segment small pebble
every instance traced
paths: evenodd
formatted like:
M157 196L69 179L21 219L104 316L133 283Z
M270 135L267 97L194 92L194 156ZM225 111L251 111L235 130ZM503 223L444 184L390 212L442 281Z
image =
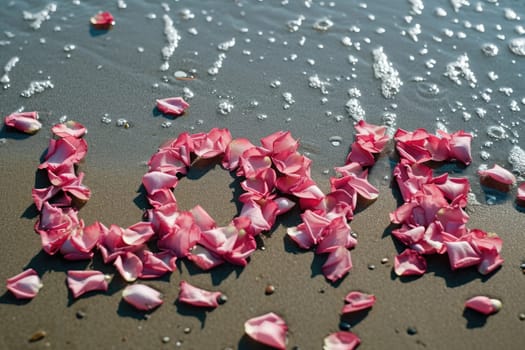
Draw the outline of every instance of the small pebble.
M525 269L525 263L521 263L520 266L521 269Z
M227 302L228 299L226 295L222 294L217 298L218 303L221 305Z
M373 264L369 264L368 267L369 270L373 270L377 267Z
M349 323L345 322L340 322L339 326L340 330L345 331L349 331L351 329L351 325Z
M76 312L76 315L77 319L82 319L86 317L86 313L84 311L80 310Z
M407 334L409 335L413 335L417 334L418 331L417 330L415 327L408 327L407 330Z
M162 342L165 343L169 343L170 341L170 337L166 336L162 337Z
M385 257L386 258L381 259L381 263L384 264L388 263L389 261L389 259Z
M47 334L45 331L41 330L36 332L29 338L29 342L35 342L41 340L47 336Z
M269 284L270 285L267 285L265 289L265 293L266 295L270 295L274 293L275 291L275 287L273 285Z
M519 318L522 322L523 321L525 320L525 313L521 313L519 314Z
M191 332L191 328L187 327L186 328L185 327L183 331L185 334L189 334Z

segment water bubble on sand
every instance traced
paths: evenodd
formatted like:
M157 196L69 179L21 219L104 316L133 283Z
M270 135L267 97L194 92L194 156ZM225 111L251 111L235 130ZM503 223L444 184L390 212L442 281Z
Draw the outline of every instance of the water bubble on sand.
M504 11L504 15L507 20L520 20L520 18L516 12L512 9L508 8L505 8Z
M524 27L521 25L516 25L514 29L517 34L521 35L525 34L525 27Z
M490 80L494 81L498 79L500 77L493 71L489 71L487 74Z
M348 60L351 65L356 65L354 64L358 63L358 58L354 57L356 56L350 55L348 56Z
M313 28L316 30L321 31L326 31L330 29L334 24L329 18L325 17L322 17L324 18L319 19L313 24Z
M508 46L511 52L519 56L525 56L525 38L523 37L518 37L520 38L515 38L510 40Z
M365 111L362 107L358 99L354 98L350 98L345 105L346 110L350 117L356 121L363 120L365 116L366 112Z
M75 50L76 49L76 45L72 44L66 44L63 48L64 52L70 52Z
M479 107L475 109L477 116L481 119L483 119L485 116L487 112L486 109L484 109L480 107Z
M341 40L342 45L346 46L347 47L353 46L352 45L352 41L350 37L346 36L344 36Z
M267 119L268 118L267 114L261 113L259 114L257 114L257 119L262 121Z
M485 28L484 24L479 24L475 25L475 28L478 32L483 33L485 32Z
M287 27L290 32L297 32L301 26L303 21L305 20L305 17L302 15L300 15L297 19L288 21L287 23Z
M157 18L157 15L154 13L149 13L144 16L148 19L151 19L152 20Z
M383 47L378 48L373 50L372 53L374 59L373 68L375 78L380 79L381 81L381 89L382 93L385 98L392 98L400 91L400 87L404 84L399 77L398 71L394 68L392 63L388 59L387 55L383 51Z
M101 121L102 123L107 125L111 124L112 120L109 118L107 114L105 114L101 119Z
M437 17L446 17L447 15L447 14L446 10L440 7L436 7L438 8L435 8L434 13Z
M162 57L164 61L160 67L161 71L167 71L169 68L169 60L175 51L178 46L179 41L181 38L174 26L173 20L167 15L165 14L163 15L164 25L164 34L166 38L167 43L161 50Z
M0 79L0 83L1 83L5 86L10 83L10 81L9 74L19 61L19 57L18 56L14 56L5 64L4 69L4 73Z
M270 83L270 87L275 88L277 88L281 86L281 82L278 80L274 80Z
M514 93L513 88L509 87L501 87L497 90L500 92L504 94L505 96L509 97Z
M117 5L118 8L121 9L126 9L127 7L127 3L123 0L118 0Z
M508 135L505 129L500 125L492 125L487 128L487 135L493 139L496 140L500 140L507 139Z
M213 63L213 66L208 69L208 74L214 76L218 74L220 69L222 66L223 62L226 57L227 56L223 53L220 53L218 56L217 60Z
M116 122L116 126L125 128L129 128L130 126L129 122L124 118L118 118Z
M226 52L231 48L235 46L236 42L235 38L233 36L233 38L227 41L220 43L217 48L218 48L218 50Z
M172 122L170 121L164 121L161 125L162 128L170 128L172 126Z
M480 152L480 158L485 161L487 161L490 157L491 156L490 153L484 150Z
M411 13L415 14L416 15L421 15L424 8L424 4L422 0L409 0L409 2L411 6Z
M49 3L45 8L40 11L33 13L27 11L23 11L23 19L27 21L31 21L30 26L32 29L37 30L41 27L42 23L50 19L50 14L56 12L57 8L56 3Z
M458 85L462 85L462 81L461 78L465 79L469 84L470 87L473 88L477 85L477 80L474 73L470 68L468 55L465 53L458 57L456 61L448 63L444 75L448 77L452 81Z
M195 14L189 9L187 8L183 8L179 13L180 17L184 20L190 20L195 18Z
M343 140L341 136L332 136L329 138L329 142L330 142L332 146L337 147L339 147L341 145L342 141Z
M452 6L455 12L459 12L459 9L464 6L470 6L470 4L468 0L450 0Z
M224 115L228 115L234 108L234 107L233 103L228 100L220 100L217 107L217 111L221 114Z
M421 28L420 24L416 23L414 26L409 28L407 32L408 34L414 42L418 42L418 35L421 34Z
M20 94L20 96L27 98L31 98L34 94L41 93L47 89L50 89L54 88L54 84L48 79L49 80L39 81L31 81L29 87L25 90L23 90Z
M499 50L497 46L495 44L491 43L483 43L481 47L482 52L487 56L492 57L496 56L499 52Z
M193 98L194 97L194 93L190 88L186 87L184 87L183 90L183 94L184 100L189 100Z
M354 87L352 88L350 88L347 92L349 96L350 97L357 98L361 97L361 92L358 88Z
M290 108L295 102L295 101L292 94L289 92L284 92L282 95L283 98L285 102L282 107L286 110Z
M519 112L520 110L520 108L517 101L515 100L511 100L509 103L509 109L513 112Z
M327 87L331 85L330 84L329 80L321 80L317 74L313 75L308 78L309 82L308 86L315 89L319 89L323 95L329 94L328 93Z
M517 145L514 145L511 149L509 153L508 158L509 163L513 166L513 171L521 176L525 176L525 151Z

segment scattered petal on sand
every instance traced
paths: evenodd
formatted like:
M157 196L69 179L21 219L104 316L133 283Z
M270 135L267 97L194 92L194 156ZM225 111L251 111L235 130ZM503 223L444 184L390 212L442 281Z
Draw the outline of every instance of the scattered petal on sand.
M108 30L112 28L115 24L115 21L113 15L109 12L105 11L107 12L101 12L92 17L91 16L90 22L93 28L97 30Z
M141 284L134 284L126 287L122 292L122 296L125 301L136 308L140 310L147 311L151 310L157 307L163 303L162 294L156 290L148 286Z
M180 281L180 290L178 299L180 302L200 307L209 307L214 308L219 306L218 299L221 295L221 292L213 292L198 288L190 284L185 281Z
M83 136L88 132L85 126L78 122L74 121L67 121L66 123L62 123L54 125L51 130L54 135L61 137L73 136L74 137L79 138Z
M426 260L420 254L415 251L411 249L407 249L395 257L394 266L394 270L396 275L400 276L421 275L425 273L427 267Z
M354 334L350 332L345 332L341 331L337 332L331 334L324 339L324 343L323 350L351 350L356 348L360 343L360 339Z
M7 279L7 289L12 292L17 299L31 299L35 297L40 289L44 286L43 285L37 273L34 269L28 269L17 275Z
M490 169L484 170L478 172L480 176L480 181L482 185L492 188L496 189L503 192L508 192L516 182L516 178L511 172L504 168L496 164Z
M371 294L367 294L357 291L353 291L346 295L345 299L344 299L346 303L343 308L341 313L344 314L357 311L362 310L369 308L373 306L376 300L375 296Z
M502 303L500 300L487 297L488 296L476 296L469 299L465 302L465 307L474 310L483 314L488 315L493 314L499 311L502 307Z
M33 134L37 132L37 131L41 129L42 125L39 121L38 113L33 111L34 112L26 112L14 113L10 115L5 117L4 122L7 126L14 128L19 131L29 134Z
M335 250L330 253L325 263L322 267L323 274L330 281L334 282L340 279L347 274L352 267L351 255L349 250L342 245Z
M270 312L270 313L249 319L245 323L245 333L257 342L279 349L286 349L286 336L288 328L284 320L274 313Z
M72 293L74 298L77 298L83 294L87 292L99 290L102 291L108 291L108 284L112 276L106 275L99 271L89 270L72 270L67 272L67 280L68 286Z
M525 207L525 182L524 182L520 184L518 188L517 193L516 201L519 206L524 207Z
M156 105L159 110L160 111L165 114L169 114L171 115L178 116L184 113L186 109L190 106L182 97L169 97L171 98L159 99L156 100Z

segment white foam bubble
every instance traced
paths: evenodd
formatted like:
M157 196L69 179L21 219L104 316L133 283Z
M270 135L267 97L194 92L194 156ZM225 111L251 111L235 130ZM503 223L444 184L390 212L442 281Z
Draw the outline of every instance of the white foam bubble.
M350 98L345 105L347 112L351 118L355 120L356 121L363 120L365 117L366 112L365 111L362 107L358 99L354 98Z
M458 57L456 61L448 63L444 75L448 77L452 81L458 85L462 85L462 78L467 81L472 88L476 87L477 81L476 77L474 73L470 68L468 55L465 53Z
M47 89L51 89L54 88L54 84L49 80L46 80L42 81L32 81L27 89L22 91L20 95L21 96L27 98L31 98L34 94L41 93Z
M167 71L169 68L169 61L172 55L174 54L175 50L178 46L179 41L181 38L174 26L173 20L167 15L165 14L163 15L164 25L164 34L166 38L167 43L161 50L162 57L164 61L159 69L162 71Z
M373 68L375 78L380 79L381 81L381 89L382 93L385 98L392 98L400 91L400 87L404 84L399 77L398 71L394 68L392 63L388 59L387 55L383 51L383 47L378 48L373 50L372 53L374 59Z
M519 56L525 56L525 38L521 37L519 38L515 38L510 40L508 45L511 52Z
M45 8L40 11L33 13L27 11L23 11L23 18L27 21L31 21L30 27L36 30L40 29L42 23L50 19L50 14L56 12L57 8L56 3L49 3Z
M508 158L509 163L513 166L513 171L517 173L521 176L525 176L525 152L523 149L516 145L514 145L511 149L509 153Z

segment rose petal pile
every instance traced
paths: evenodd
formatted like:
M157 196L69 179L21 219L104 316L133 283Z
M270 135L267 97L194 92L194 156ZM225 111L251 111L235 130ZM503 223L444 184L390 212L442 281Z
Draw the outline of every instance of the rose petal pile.
M315 254L328 254L328 257L322 268L323 273L326 278L333 282L338 280L345 276L352 267L351 255L349 250L356 246L357 241L351 234L351 229L348 223L352 218L358 201L370 202L376 199L379 191L367 181L368 172L367 168L375 163L375 156L379 154L388 142L389 138L386 134L386 127L371 125L362 120L354 126L357 132L345 165L334 169L341 176L330 178L331 192L325 195L320 192L316 198L304 198L300 201L301 207L304 211L301 215L302 223L287 230L288 236L304 249L309 249L316 245Z
M476 229L469 229L465 226L469 218L465 210L470 185L468 179L451 177L447 173L434 177L432 169L423 163L430 161L441 162L455 160L468 165L471 161L471 135L461 131L450 134L438 130L439 136L431 135L422 128L410 133L399 128L394 137L401 160L394 168L393 173L402 196L404 203L390 214L391 223L401 225L391 233L408 248L395 258L395 273L400 276L425 274L427 266L424 255L433 254L448 254L451 268L456 269L476 265L480 274L487 274L498 268L504 262L500 255L502 240L495 234Z

